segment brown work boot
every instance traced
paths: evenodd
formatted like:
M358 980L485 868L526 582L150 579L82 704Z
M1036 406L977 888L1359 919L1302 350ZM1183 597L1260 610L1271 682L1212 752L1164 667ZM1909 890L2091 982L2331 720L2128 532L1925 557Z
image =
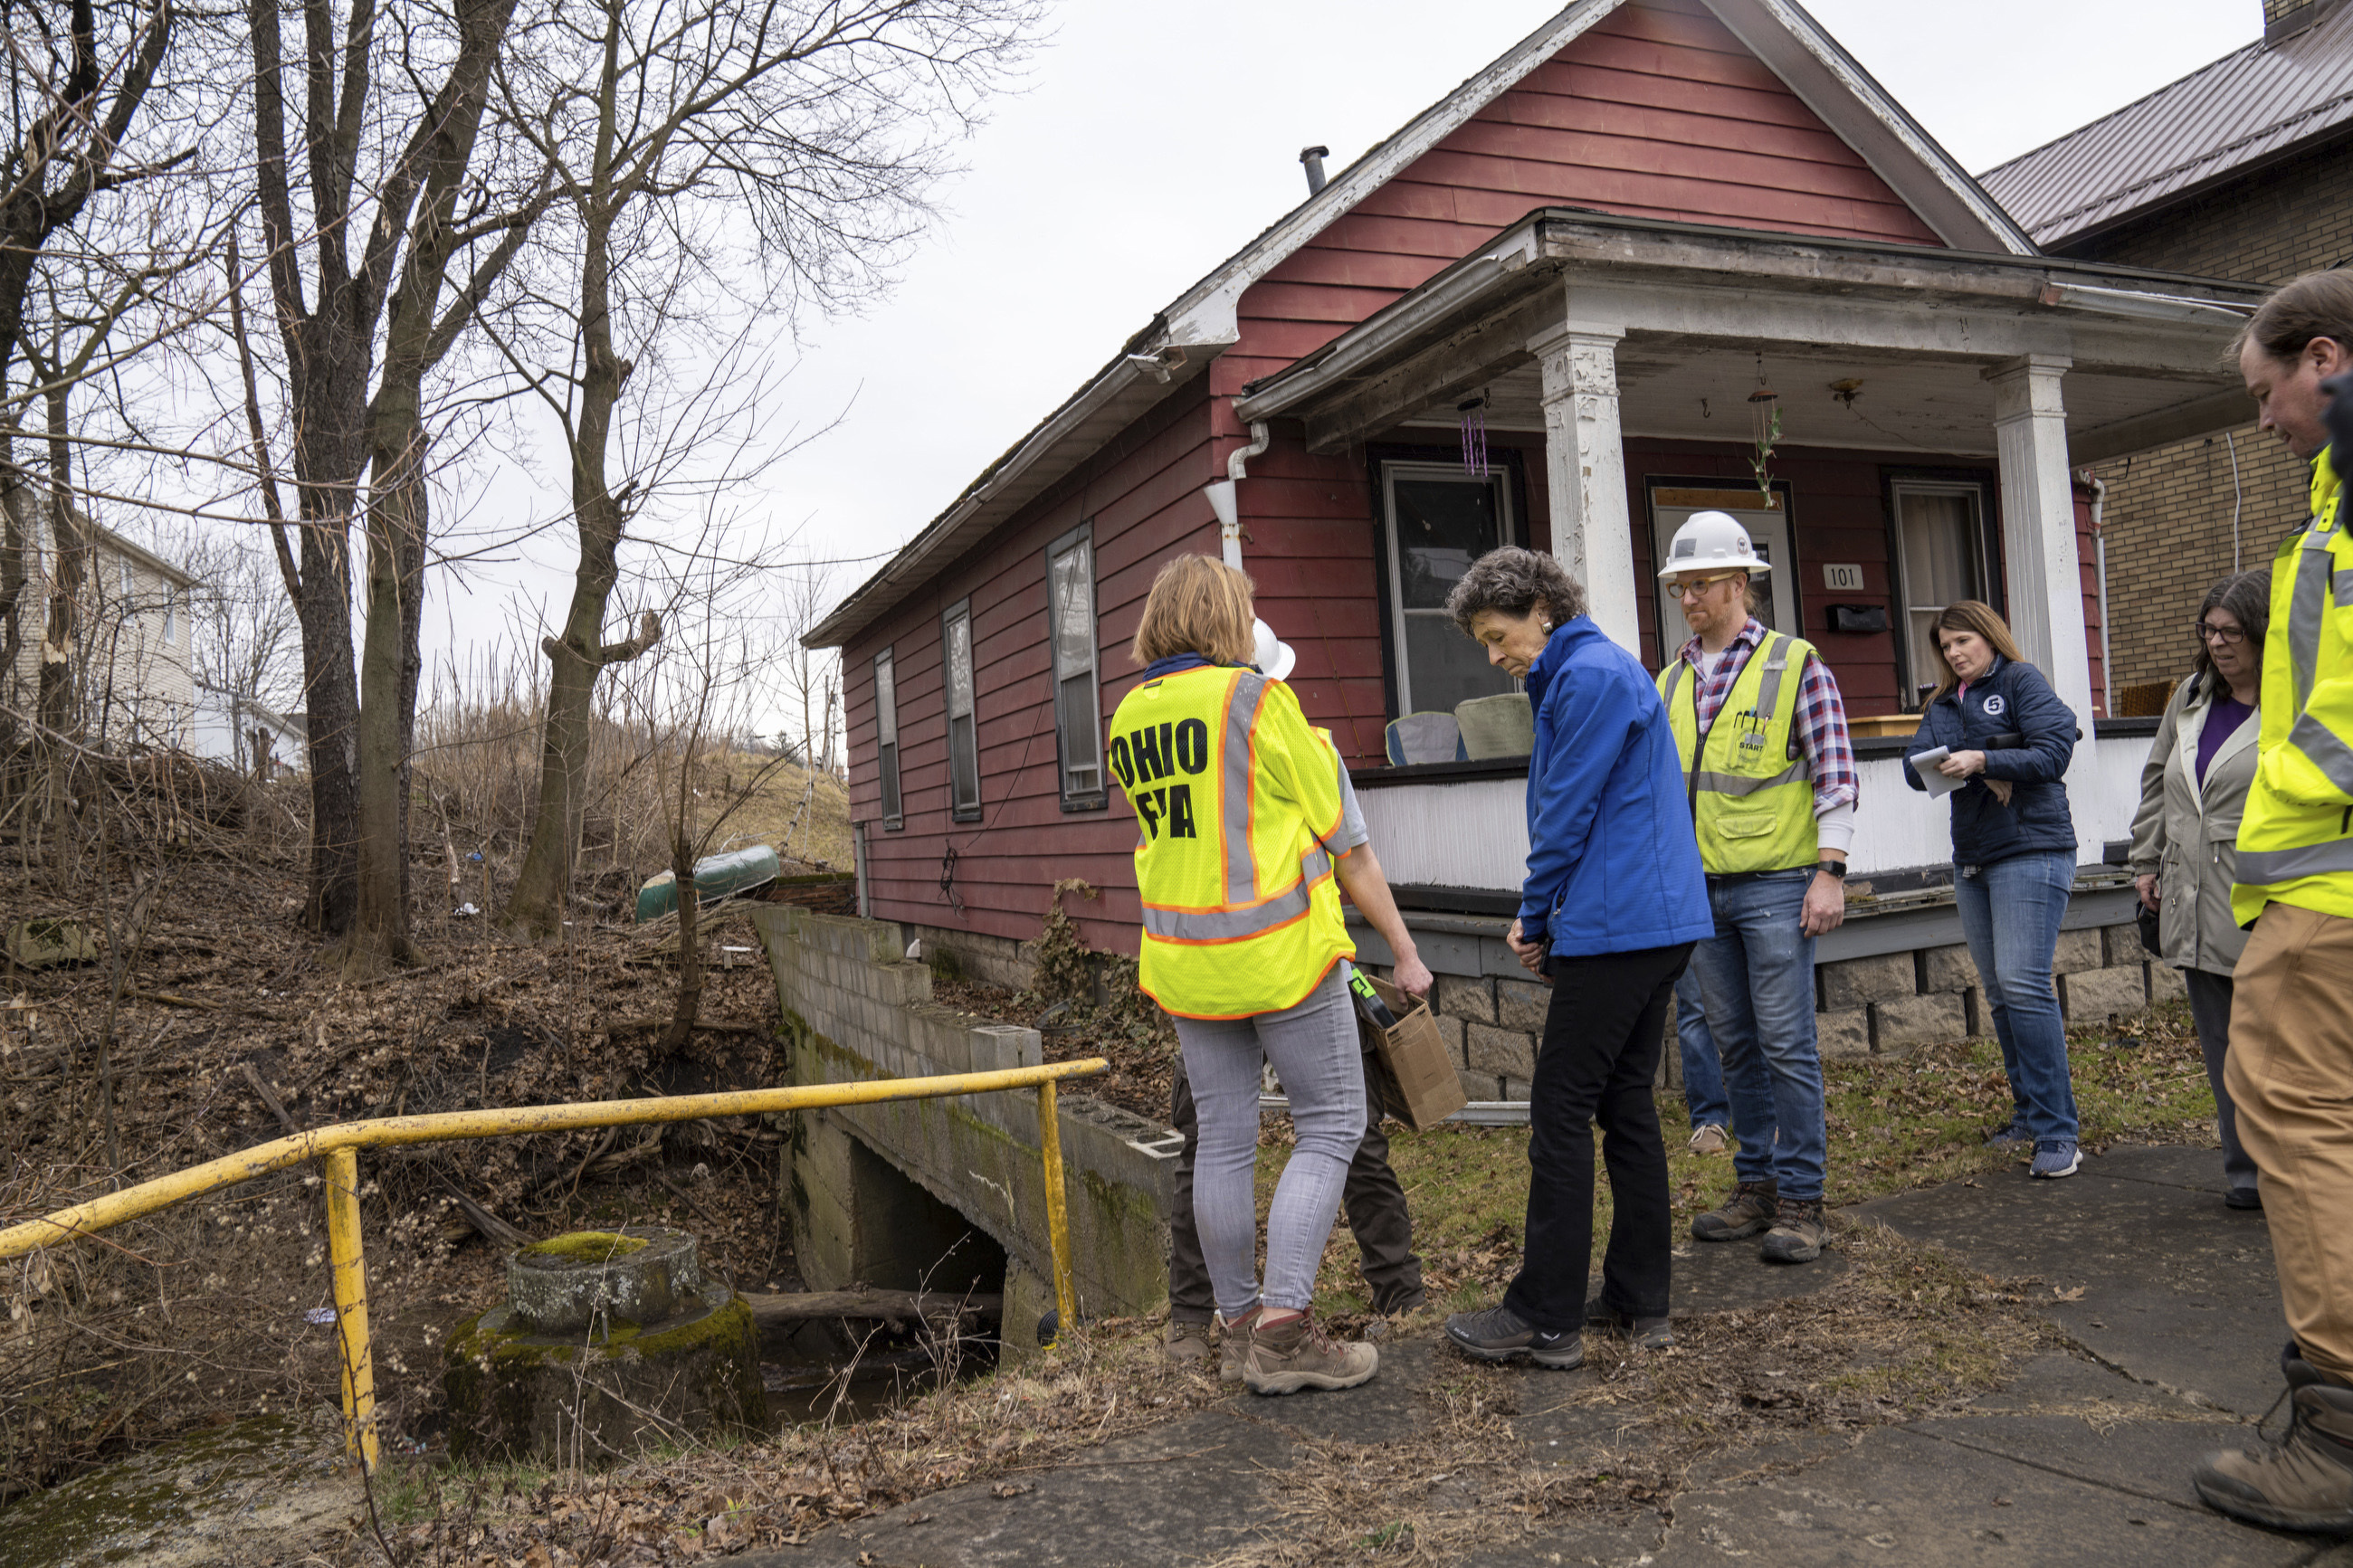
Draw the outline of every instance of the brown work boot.
M1773 1226L1778 1208L1777 1183L1769 1179L1760 1183L1738 1182L1730 1199L1719 1208L1696 1216L1692 1223L1691 1233L1698 1240L1715 1242L1740 1239L1764 1232Z
M1789 1264L1810 1262L1820 1257L1828 1233L1823 1202L1815 1200L1778 1200L1775 1219L1762 1244L1759 1256L1766 1262Z
M1212 1352L1210 1339L1211 1324L1172 1320L1167 1328L1165 1344L1165 1353L1169 1361L1184 1366L1206 1362Z
M1313 1326L1305 1313L1287 1318L1271 1328L1264 1327L1263 1308L1250 1328L1242 1380L1254 1394L1283 1395L1307 1389L1337 1390L1356 1386L1369 1380L1377 1370L1378 1353L1375 1346L1360 1343L1335 1343Z
M1248 1309L1237 1321L1227 1322L1221 1318L1220 1358L1219 1377L1220 1384L1240 1384L1244 1378L1244 1366L1250 1342L1250 1327L1256 1318L1258 1308Z
M2195 1488L2207 1503L2224 1512L2274 1528L2340 1533L2353 1532L2353 1389L2320 1382L2291 1389L2291 1425L2285 1436L2276 1443L2211 1455L2192 1472Z

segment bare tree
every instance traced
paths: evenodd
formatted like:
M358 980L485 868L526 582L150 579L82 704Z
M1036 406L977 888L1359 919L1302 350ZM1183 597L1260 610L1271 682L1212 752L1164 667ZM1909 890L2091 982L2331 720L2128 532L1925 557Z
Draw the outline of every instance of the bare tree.
M423 381L450 351L482 296L516 252L534 210L529 195L494 189L474 168L492 68L507 43L518 0L455 0L449 10L337 0L248 0L259 216L290 402L299 552L281 539L277 552L302 626L313 811L310 919L315 930L343 938L343 959L355 969L413 957L406 894L406 813L427 519ZM350 528L364 520L367 642L360 669L353 669ZM281 517L251 370L247 373L248 412L268 515ZM301 16L303 45L290 57L279 29L282 8ZM298 162L289 133L288 71L299 71ZM450 274L471 260L466 278L451 291ZM379 167L366 153L389 147Z
M613 480L610 452L630 377L689 361L675 341L693 338L695 295L741 291L744 279L764 279L749 315L791 320L798 306L836 310L876 293L906 246L951 144L1019 58L1039 10L1031 0L692 0L683 8L606 0L600 8L550 26L530 72L510 60L501 76L503 112L553 168L576 261L563 370L532 370L519 343L508 347L517 370L545 401L565 435L579 552L575 589L560 634L542 640L551 668L539 802L528 852L504 921L536 935L559 932L579 836L590 705L599 671L639 658L663 631L657 614L644 611L634 632L607 640L606 626L627 526L647 504L661 466L684 466L700 454L676 439L651 444L665 460ZM706 378L707 396L690 399L686 426L715 430L733 421L712 416L714 400L747 404L731 375Z

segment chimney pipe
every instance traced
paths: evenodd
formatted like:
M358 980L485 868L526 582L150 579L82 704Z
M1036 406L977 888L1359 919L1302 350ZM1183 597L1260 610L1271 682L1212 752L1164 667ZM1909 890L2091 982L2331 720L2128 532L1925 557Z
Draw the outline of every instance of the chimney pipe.
M1327 183L1323 160L1330 154L1328 147L1319 145L1303 148L1298 156L1304 168L1311 197L1321 191Z

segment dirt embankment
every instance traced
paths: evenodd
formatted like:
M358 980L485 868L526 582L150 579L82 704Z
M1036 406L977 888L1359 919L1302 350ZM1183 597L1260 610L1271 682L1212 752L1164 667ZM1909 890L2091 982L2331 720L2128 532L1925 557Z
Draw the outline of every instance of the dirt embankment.
M371 1116L704 1090L777 1080L776 987L746 921L725 912L708 923L701 1025L675 1052L659 1045L677 992L676 959L614 919L618 900L581 910L566 942L534 946L505 940L483 920L448 915L430 861L417 868L427 963L365 984L339 982L301 925L302 867L293 854L195 849L113 877L89 867L67 893L36 866L10 895L11 917L70 918L93 934L93 961L8 975L0 1009L0 1223L13 1223L304 1128ZM317 1177L302 1169L246 1184L0 1270L0 1499L144 1442L248 1415L315 1409L337 1399L332 1330L312 1319L331 1300ZM739 1121L426 1146L362 1154L364 1219L380 1390L395 1447L430 1443L438 1424L438 1345L452 1325L496 1300L502 1248L480 1234L506 1226L535 1237L589 1224L672 1223L696 1232L711 1267L749 1289L791 1287L790 1258L774 1208L781 1133ZM151 889L142 933L129 917L135 887Z

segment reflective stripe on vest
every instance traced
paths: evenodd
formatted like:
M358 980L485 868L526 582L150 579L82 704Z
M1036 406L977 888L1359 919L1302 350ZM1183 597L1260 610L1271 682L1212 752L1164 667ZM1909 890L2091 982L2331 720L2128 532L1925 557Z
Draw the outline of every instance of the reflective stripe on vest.
M1818 859L1819 848L1809 768L1797 754L1793 726L1802 683L1788 673L1817 653L1809 644L1785 634L1767 632L1736 679L1715 719L1702 733L1696 713L1701 681L1693 672L1686 701L1683 700L1688 663L1679 657L1661 675L1659 682L1683 767L1703 862L1710 874L1726 875L1805 867ZM1721 736L1728 720L1737 733L1728 745Z
M2305 530L2284 542L2274 560L2271 612L2274 634L2264 647L2258 765L2240 826L2232 915L2242 926L2253 921L2274 900L2353 919L2353 810L2342 797L2353 797L2353 719L2348 719L2340 683L2353 668L2353 544L2340 521L2338 479L2327 455L2315 464L2312 516ZM2315 692L2325 674L2333 680L2327 700L2314 708Z

